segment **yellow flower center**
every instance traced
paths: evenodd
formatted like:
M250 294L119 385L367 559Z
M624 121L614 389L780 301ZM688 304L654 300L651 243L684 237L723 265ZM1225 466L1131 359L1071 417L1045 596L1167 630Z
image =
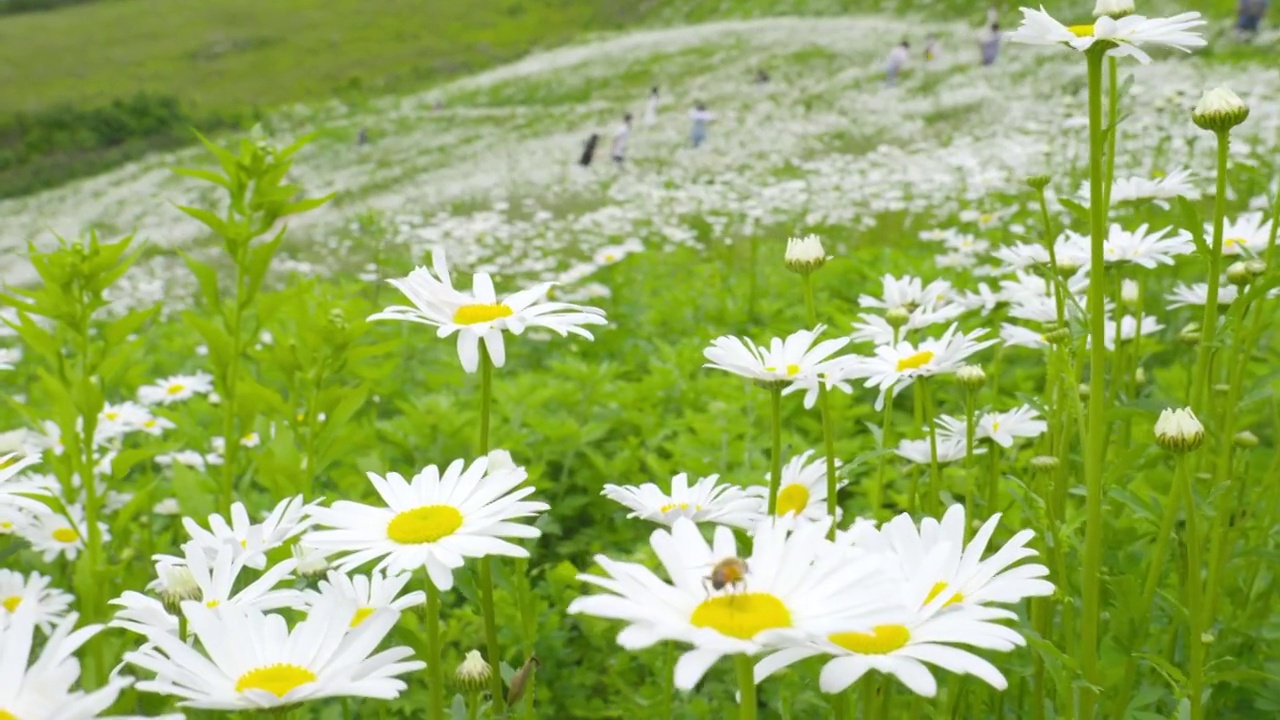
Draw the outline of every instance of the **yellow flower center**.
M0 710L0 720L19 720L16 716L4 710Z
M998 432L1000 427L1000 423L998 422L993 422L993 427L992 431L994 432Z
M827 638L830 642L854 653L869 655L879 655L888 654L906 645L910 638L910 631L903 625L890 624L875 626L871 633L849 632L832 634Z
M0 531L3 531L7 533L13 530L15 524L10 521L0 521Z
M1084 38L1085 37L1090 37L1094 35L1094 25L1090 24L1086 25L1076 25L1068 27L1068 30L1078 37Z
M399 513L388 523L387 534L389 539L400 544L418 544L434 542L454 533L463 524L463 516L455 507L447 505L429 505Z
M684 503L671 503L663 505L659 509L660 513L666 513L673 510L678 509L682 511L687 511L692 507L695 512L700 512L702 508L700 504L692 504L686 502Z
M166 390L167 394L171 395L175 395L179 394L185 390L185 386L181 384L174 384L169 386Z
M789 377L793 377L800 372L800 367L796 364L790 364L786 366L786 375ZM768 366L764 368L766 372L774 373L778 371L777 366Z
M18 461L18 457L15 453L12 457L6 457L0 458L0 470L5 469L17 463Z
M469 325L488 322L513 315L513 311L508 305L500 304L472 304L459 307L456 311L453 319L454 323L462 325Z
M115 412L107 412L104 416L107 420L114 421L119 418L119 413Z
M799 484L791 484L781 489L777 496L776 507L776 515L782 516L792 513L798 515L802 513L809 503L810 493L806 486Z
M710 628L727 636L748 640L764 630L791 627L791 615L786 606L774 595L766 593L741 593L713 597L703 602L693 611L690 622L696 627Z
M242 693L251 689L264 690L281 698L296 688L304 684L314 682L317 676L309 670L300 666L291 664L277 664L255 669L240 676L235 687L236 691Z
M900 359L897 364L897 372L903 372L910 369L918 369L929 363L935 356L934 352L925 350L905 358Z
M358 627L361 624L374 612L374 608L370 607L360 607L355 613L349 627L354 628Z
M21 596L14 595L4 599L0 604L7 611L11 613L16 611L22 600Z
M211 609L216 608L220 605L221 601L214 599L215 600L210 600L205 603L207 607Z
M983 214L980 218L980 222L984 224L990 223L993 219L993 216L989 214Z
M149 429L154 427L157 425L157 421L154 419L150 419L145 421L143 425L144 427Z
M1228 247L1237 246L1243 246L1247 244L1247 240L1243 238L1237 237L1231 237L1233 238L1228 238L1224 241L1224 245Z
M59 528L52 531L52 536L55 541L66 544L73 543L79 540L79 534L73 528Z
M942 593L948 590L948 583L940 581L934 584L931 589L925 600L925 604L930 603ZM947 607L964 601L964 597L962 593L956 592L944 603L943 607Z

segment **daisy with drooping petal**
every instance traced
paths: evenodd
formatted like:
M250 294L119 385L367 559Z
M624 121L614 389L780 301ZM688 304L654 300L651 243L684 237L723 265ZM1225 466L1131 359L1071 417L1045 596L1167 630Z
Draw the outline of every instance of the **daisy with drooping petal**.
M35 571L25 577L15 570L0 569L0 626L3 626L24 601L35 604L32 620L43 632L48 633L52 624L66 616L74 597L68 593L49 587L52 579Z
M304 591L304 600L308 607L314 607L328 594L337 594L354 602L356 609L350 622L352 627L356 627L378 609L389 608L401 612L422 605L427 599L424 591L414 591L401 596L404 587L412 578L412 574L386 575L377 571L367 575L348 576L336 571L330 571L325 580L320 581L317 590Z
M672 478L670 494L666 493L654 483L647 483L637 486L604 485L602 495L631 509L628 518L638 518L670 527L678 518L685 517L696 523L704 522L748 529L754 528L763 515L764 509L759 499L749 494L746 489L719 481L719 476L714 474L700 479L690 487L687 473L679 473Z
M213 513L208 519L210 529L206 530L189 517L183 519L183 526L194 541L212 555L217 553L219 547L226 545L235 548L237 552L246 556L246 566L261 570L266 564L265 553L283 544L307 530L312 522L306 515L307 510L320 502L305 505L302 494L279 502L264 521L260 524L253 524L244 505L239 502L232 504L230 513L231 524L221 516Z
M291 629L282 616L266 614L251 607L227 605L211 608L195 601L182 604L195 645L168 633L154 631L147 636L148 644L138 651L126 653L123 661L156 674L155 679L138 682L138 690L182 698L181 707L234 711L283 707L326 697L354 696L388 700L398 697L407 685L396 676L423 669L424 662L409 660L414 651L402 646L371 655L395 624L401 613L389 608L376 609L354 628L351 621L358 609L354 601L331 594L313 608L304 619Z
M141 387L138 391L138 400L144 405L168 405L189 399L198 394L207 395L213 391L213 376L203 372L198 372L192 375L177 375L163 379L154 384Z
M44 504L23 495L32 493L44 495L50 493L47 484L37 481L18 479L19 474L41 460L38 455L21 455L16 452L0 456L0 506L6 505L37 513L48 512L48 507Z
M1107 55L1116 57L1131 56L1145 65L1152 60L1142 47L1163 47L1189 52L1195 48L1204 47L1207 43L1200 34L1191 30L1206 25L1199 12L1187 12L1168 18L1149 18L1133 14L1118 20L1106 16L1098 18L1094 24L1067 26L1053 18L1042 7L1039 11L1024 7L1022 24L1007 37L1011 42L1033 45L1065 45L1081 52L1087 51L1096 43L1105 43Z
M554 283L540 283L498 301L490 274L474 273L471 292L459 291L453 287L444 249L436 249L432 254L432 268L418 267L405 278L388 280L411 301L412 306L392 306L370 316L369 320L399 320L420 323L438 328L437 335L442 338L458 333L457 349L463 369L470 374L478 369L480 361L479 342L483 340L489 357L496 368L505 365L504 331L518 336L528 328L543 328L565 336L571 333L591 340L594 336L582 326L607 324L604 311L593 307L546 301L546 295Z
M986 334L986 329L979 329L967 334L958 331L956 325L952 325L940 338L923 340L918 345L907 342L877 347L874 356L851 358L842 366L842 373L849 378L866 379L865 386L878 388L880 393L875 406L877 410L883 409L885 396L890 389L903 390L918 378L950 373L975 353L998 342L994 339L982 341L977 339Z
M826 552L831 546L824 538L829 522L799 523L791 533L788 523L763 523L754 534L752 556L740 559L732 529L722 526L716 527L713 546L708 544L692 521L681 517L669 531L656 529L649 541L671 581L664 581L643 565L595 556L605 575L582 574L578 579L605 589L604 593L579 597L571 603L567 612L623 621L628 625L617 635L620 646L632 650L646 648L663 641L673 640L693 646L675 663L675 687L691 690L713 664L726 655L757 654L765 647L755 639L768 630L807 626L819 622L863 615L884 603L876 578L876 562L850 563L843 552ZM746 563L742 581L713 590L706 578L723 559Z
M1106 263L1118 263L1129 262L1152 270L1159 265L1173 265L1175 257L1190 254L1196 249L1190 235L1186 231L1167 228L1154 232L1148 232L1148 224L1143 224L1133 231L1127 231L1118 225L1113 224L1104 244L1104 255ZM1171 236L1167 235L1171 232L1175 233Z
M808 379L828 369L831 363L830 356L849 343L849 338L834 338L813 344L825 329L820 323L814 330L800 330L783 339L774 337L767 348L756 344L749 339L732 336L722 336L713 340L711 345L703 351L708 362L702 367L723 370L761 383L791 383Z
M905 439L900 441L894 452L898 456L916 464L927 465L933 461L933 447L928 438L923 439ZM937 461L943 464L960 460L966 457L966 444L963 436L958 440L953 437L944 437L940 434L937 440ZM979 448L975 448L975 454L982 454L986 450ZM938 419L940 424L947 416L943 416Z
M809 450L793 457L783 466L776 504L776 515L781 516L789 515L804 519L818 521L827 516L826 458L822 457L810 462L815 451ZM767 485L749 487L748 492L761 498L762 506L768 495L769 489ZM836 489L843 488L847 481L840 481ZM841 461L836 461L837 468L841 465ZM766 473L766 482L770 479Z
M1271 221L1265 219L1262 212L1251 212L1228 220L1225 224L1223 237L1222 252L1223 256L1235 256L1245 254L1257 256L1265 252L1270 243ZM1206 224L1206 238L1213 237L1214 227Z
M1166 327L1154 317L1149 315L1143 316L1140 328L1138 320L1133 316L1127 314L1121 317L1119 325L1119 336L1122 341L1134 340L1139 334L1145 336L1158 332ZM1114 317L1106 317L1104 344L1108 350L1114 350L1116 344L1117 326Z
M1039 350L1050 347L1045 333L1022 326L1008 323L1002 323L1000 336L1001 340L1006 347L1024 347Z
M1171 309L1190 306L1202 307L1207 304L1208 292L1208 283L1201 282L1191 284L1179 283L1165 296L1169 303L1167 307ZM1239 290L1237 286L1228 282L1220 282L1218 290L1218 302L1221 307L1230 306L1238 297Z
M492 555L528 557L527 550L502 538L538 538L541 533L536 527L512 521L534 516L549 509L546 503L523 501L536 490L532 486L518 487L528 478L525 469L516 466L489 471L489 457L482 457L467 465L463 459L454 460L442 474L434 464L426 467L409 481L396 472L383 477L369 472L368 477L385 505L375 506L342 500L327 508L314 506L309 513L320 529L307 534L303 541L313 548L350 553L333 563L345 572L378 558L377 568L397 574L425 567L437 589L449 590L453 583L452 570L462 566L465 558Z

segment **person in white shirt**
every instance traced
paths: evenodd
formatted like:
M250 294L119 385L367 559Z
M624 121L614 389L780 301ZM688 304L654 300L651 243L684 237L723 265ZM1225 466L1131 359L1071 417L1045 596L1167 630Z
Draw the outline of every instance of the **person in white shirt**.
M998 56L1001 39L1000 27L998 23L994 22L979 33L978 42L981 53L982 65L987 66L994 65Z
M713 114L708 111L704 103L698 102L690 113L690 117L693 124L691 135L691 143L694 148L699 147L707 138L709 122L714 118Z
M621 124L613 137L611 151L612 158L616 165L621 166L625 160L627 145L632 128L632 121L633 117L631 113L625 113Z
M652 125L656 123L659 102L660 98L658 86L653 86L648 99L644 114L644 121L646 125Z
M887 62L886 77L886 84L889 86L895 86L897 81L897 76L908 61L910 57L910 46L909 42L904 40L890 52Z

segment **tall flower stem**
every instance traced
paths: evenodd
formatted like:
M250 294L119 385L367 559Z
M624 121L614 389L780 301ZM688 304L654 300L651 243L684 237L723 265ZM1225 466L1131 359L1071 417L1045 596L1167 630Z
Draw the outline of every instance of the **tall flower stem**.
M919 382L919 388L923 398L925 418L925 422L928 428L930 448L930 479L927 502L923 505L926 512L934 512L937 508L942 487L941 469L938 458L937 435L932 388L929 379L922 377Z
M1115 167L1119 112L1118 59L1114 57L1108 57L1108 87L1109 95L1106 156L1106 172L1104 180L1104 205L1109 210L1111 206L1112 191L1115 175Z
M1103 156L1101 83L1105 44L1099 44L1086 53L1088 65L1091 199L1091 257L1088 308L1090 327L1090 388L1085 455L1086 503L1085 541L1082 570L1082 622L1079 661L1089 685L1082 690L1081 720L1090 720L1094 717L1097 692L1101 679L1098 668L1102 552L1104 516L1102 511L1104 456L1107 427L1105 320L1104 314L1105 282L1104 244L1106 232L1106 208L1103 193Z
M969 487L966 492L965 518L974 518L974 497L977 493L978 484L973 472L976 427L975 390L971 388L965 388L966 429L966 449L965 462L967 473L969 477Z
M1188 639L1190 645L1189 654L1189 684L1190 720L1203 720L1202 698L1205 645L1202 638L1205 618L1202 605L1202 583L1201 538L1198 529L1197 517L1199 513L1186 457L1179 457L1176 480L1182 485L1182 493L1186 501L1186 543L1187 548L1186 595L1189 620Z
M1200 341L1192 387L1191 406L1196 413L1208 416L1207 400L1218 319L1218 298L1225 215L1229 148L1229 134L1226 130L1217 133L1217 178L1214 214L1214 227L1213 240L1208 259L1207 294Z
M757 720L757 700L752 659L750 655L740 654L735 656L735 663L740 692L739 707L739 720Z
M774 517L776 513L777 497L780 487L782 461L781 454L781 399L782 387L776 384L770 389L772 434L771 455L771 466L767 509L769 516Z
M827 504L828 515L832 520L828 535L831 540L835 539L838 504L834 427L829 398L829 391L820 378L818 392L826 458ZM810 325L816 327L818 323L814 294L812 274L803 274L806 304Z
M498 638L494 600L492 567L491 558L487 556L478 560L478 579L480 587L482 612L485 629L486 645L491 672L490 679L492 695L492 705L495 715L503 712L505 700L501 670L501 652ZM492 361L483 340L480 344L481 401L480 424L480 455L486 455L489 451L490 420L492 400Z
M892 423L894 392L894 388L890 387L886 394L883 413L881 439L882 453L878 463L877 472L871 503L873 516L878 520L884 505L884 497L886 486L886 477L887 469L892 457Z
M423 619L426 634L428 671L430 675L430 700L428 717L432 720L444 720L444 675L440 635L441 605L440 592L430 578L425 576L425 586L427 599L424 608Z

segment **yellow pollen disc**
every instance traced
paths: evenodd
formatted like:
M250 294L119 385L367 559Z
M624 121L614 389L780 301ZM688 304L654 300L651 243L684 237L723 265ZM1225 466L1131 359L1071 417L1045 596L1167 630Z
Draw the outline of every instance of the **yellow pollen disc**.
M144 427L149 428L155 427L157 425L157 421L153 419L150 419L144 422Z
M1078 37L1090 37L1094 35L1094 25L1076 25L1068 27L1068 30Z
M925 604L932 602L935 598L948 589L947 583L943 582L937 582L932 587L925 600ZM962 593L956 592L952 596L948 601L944 603L943 607L947 607L964 601L964 597Z
M74 529L68 528L58 528L52 532L52 538L58 542L66 544L73 543L79 540L79 535Z
M21 596L12 596L4 599L0 604L4 609L11 613L16 611L22 600Z
M114 421L119 418L119 414L115 412L109 412L105 414L105 418L109 420Z
M389 539L400 544L418 544L434 542L454 533L463 524L463 516L456 508L446 505L429 505L399 513L388 523L387 534Z
M214 600L210 600L205 603L207 607L211 609L216 608L220 605L221 601L216 599Z
M910 356L899 360L897 364L897 372L903 372L910 369L918 369L929 363L936 355L931 351L922 351Z
M1236 238L1227 238L1224 242L1225 246L1234 246L1238 245L1242 246L1247 244L1247 241L1243 238Z
M743 593L718 596L704 601L693 611L690 622L696 627L710 628L727 636L748 640L764 630L791 627L791 617L788 608L774 595L766 593Z
M781 516L791 513L798 515L802 513L809 503L810 495L808 488L800 484L791 484L781 489L776 499L776 515Z
M309 670L298 665L286 664L277 664L269 666L258 668L242 675L238 680L235 687L236 691L241 693L251 689L263 690L271 693L280 698L301 685L316 681L316 675Z
M169 395L176 395L184 391L185 387L180 384L175 384L168 387L166 391Z
M981 216L980 220L983 224L992 222L993 216L989 214L985 214Z
M800 370L799 366L795 364L789 364L786 369L787 376L792 377L798 374Z
M993 425L993 432L998 432L1000 427L1000 423L998 422L994 422Z
M472 304L459 307L455 313L453 319L454 323L462 325L469 325L488 322L513 315L512 309L504 304Z
M0 710L0 720L19 720L16 716L4 710Z
M828 641L854 653L869 655L881 655L890 653L905 646L910 638L910 632L904 625L891 625L874 626L872 633L850 632L833 634L828 637Z
M13 522L7 521L0 521L0 529L7 531L12 530L14 526Z
M355 613L350 623L350 627L353 628L357 627L362 623L374 612L374 608L368 607L360 607Z
M672 510L678 509L684 511L688 511L691 507L696 512L701 511L702 507L698 504L690 505L692 504L685 502L687 503L671 503L664 505L659 508L660 513L666 513Z
M247 549L247 540L240 540L239 543L242 549Z

